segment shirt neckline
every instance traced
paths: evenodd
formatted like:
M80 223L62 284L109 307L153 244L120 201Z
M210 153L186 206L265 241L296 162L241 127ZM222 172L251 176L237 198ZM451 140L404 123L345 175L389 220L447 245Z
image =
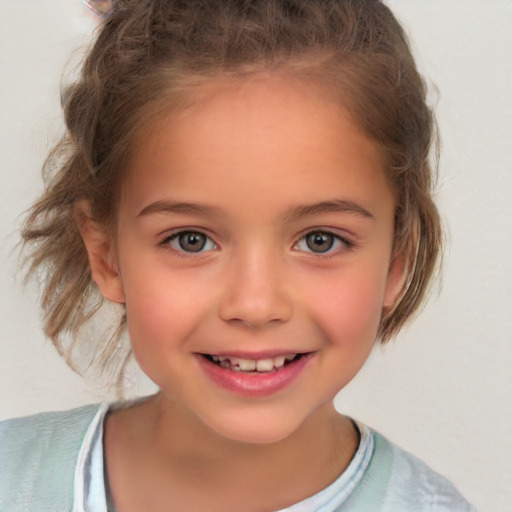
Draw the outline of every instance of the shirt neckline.
M74 495L72 512L116 512L107 507L106 487L107 489L106 475L104 471L103 428L106 415L112 404L102 403L99 407L84 437L77 459L74 478ZM317 493L299 502L277 512L297 512L330 511L341 505L351 494L361 481L373 455L375 444L372 431L365 425L358 422L353 422L360 434L360 439L358 447L348 466L335 481Z

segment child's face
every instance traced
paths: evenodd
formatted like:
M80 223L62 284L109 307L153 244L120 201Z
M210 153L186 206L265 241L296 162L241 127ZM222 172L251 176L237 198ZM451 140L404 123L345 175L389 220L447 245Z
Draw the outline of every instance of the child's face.
M136 156L126 181L120 205L116 262L112 276L97 280L108 298L126 303L128 326L135 356L146 373L160 386L164 397L221 435L249 442L272 442L289 436L310 418L332 413L332 399L359 371L372 349L384 304L391 305L401 287L401 269L391 263L394 209L394 196L382 171L376 148L334 104L310 89L282 80L264 79L225 85L190 109L155 125L149 142ZM256 365L271 372L239 371ZM285 357L299 354L295 361L282 363Z

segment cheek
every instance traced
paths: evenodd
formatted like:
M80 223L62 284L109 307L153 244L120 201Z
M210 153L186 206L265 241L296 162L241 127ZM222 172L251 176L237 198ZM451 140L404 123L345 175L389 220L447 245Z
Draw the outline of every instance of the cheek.
M181 363L182 355L187 353L187 348L198 323L192 304L173 294L163 294L156 289L142 293L132 301L128 300L126 309L127 319L127 325L133 356L144 373L156 384L161 388L168 389L171 382L171 389L178 389L181 381L185 379Z
M154 265L143 271L126 266L124 283L125 287L126 303L127 326L134 355L143 369L159 360L165 360L169 351L181 348L196 328L202 309L199 290L192 288L181 280L168 273L160 272L158 266Z
M319 290L312 297L311 310L316 319L316 323L321 327L329 341L335 343L342 343L345 348L349 349L355 347L363 348L367 344L373 345L381 318L385 283L370 271L331 279Z

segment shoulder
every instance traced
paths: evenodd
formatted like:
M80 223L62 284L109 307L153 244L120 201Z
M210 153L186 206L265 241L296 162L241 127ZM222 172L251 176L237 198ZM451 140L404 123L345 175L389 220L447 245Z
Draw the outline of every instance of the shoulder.
M43 433L55 430L55 428L62 428L66 429L90 421L100 407L97 403L93 405L88 405L70 410L54 412L45 412L17 418L0 421L0 431L4 437L15 431L20 430L31 433L35 427Z
M80 448L89 429L95 418L106 409L106 405L91 405L67 411L42 413L30 416L0 422L0 510L33 510L34 504L42 504L49 499L52 503L57 495L60 503L69 503L72 497L74 470Z
M375 448L373 466L368 469L378 472L385 467L389 475L386 491L383 497L385 505L383 510L396 512L400 510L416 510L436 512L475 512L474 508L468 503L450 481L430 468L421 460L392 443L380 434L374 432Z
M47 454L64 451L75 448L82 440L86 430L102 406L98 405L90 405L66 411L54 412L46 412L24 417L12 419L0 422L0 448L2 456L2 463L11 462L15 463L17 459L12 457L17 455L23 456L23 460L28 460L40 453Z
M371 446L371 455L359 481L348 498L336 512L367 512L374 509L383 512L476 512L475 508L471 506L448 480L431 469L419 459L389 441L385 437L363 425L358 426L369 437Z

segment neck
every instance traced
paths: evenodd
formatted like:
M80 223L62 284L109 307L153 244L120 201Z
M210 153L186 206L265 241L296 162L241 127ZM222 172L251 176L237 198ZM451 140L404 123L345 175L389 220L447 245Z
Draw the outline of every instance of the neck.
M247 503L253 502L262 510L262 499L267 500L269 510L283 508L315 494L335 480L348 465L357 447L358 441L357 434L350 420L338 414L331 403L324 405L313 414L291 435L277 442L260 444L241 442L223 437L210 429L189 412L181 410L177 405L157 395L146 402L135 407L141 408L134 414L135 408L126 410L126 414L132 413L131 419L126 416L126 426L131 424L127 442L132 446L138 446L143 438L144 449L140 451L158 475L162 482L175 482L182 491L188 489L194 497L188 496L184 501L190 503L190 499L197 499L197 489L201 488L203 501L208 504L208 508L203 508L196 501L198 509L215 510L215 500L220 496L226 497L225 501L220 500L218 510L235 508L249 510ZM265 489L264 498L260 489Z

